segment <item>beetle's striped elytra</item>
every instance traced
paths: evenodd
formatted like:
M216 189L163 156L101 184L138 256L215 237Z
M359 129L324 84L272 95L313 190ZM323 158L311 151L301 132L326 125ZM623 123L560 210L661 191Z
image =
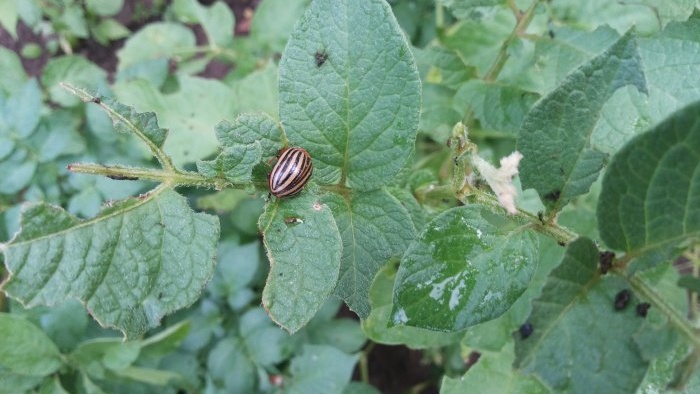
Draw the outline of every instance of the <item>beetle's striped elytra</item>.
M283 150L279 158L273 168L268 178L269 189L271 194L279 198L294 196L300 192L309 179L312 173L312 163L311 158L307 151L302 148L296 147L291 147Z

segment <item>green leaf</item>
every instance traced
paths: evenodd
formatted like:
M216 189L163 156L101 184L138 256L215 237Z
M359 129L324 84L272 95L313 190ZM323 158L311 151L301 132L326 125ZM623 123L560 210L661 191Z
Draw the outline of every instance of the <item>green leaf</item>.
M206 176L213 176L222 175L233 183L250 181L253 169L262 159L269 159L275 156L282 145L280 136L282 132L280 124L267 115L260 113L253 114L241 114L234 123L223 121L216 126L216 134L223 151L213 161L198 161L198 170Z
M639 91L646 93L646 84L635 39L632 34L627 34L608 50L570 74L560 86L536 104L523 120L516 148L523 154L520 172L523 188L535 188L549 209L557 211L575 197L586 193L602 169L606 154L591 146L591 136L605 103L617 89L629 84L636 86Z
M643 358L631 334L637 331L645 320L636 316L635 308L631 307L618 311L613 307L616 294L629 286L622 277L614 275L600 276L598 269L598 249L588 238L579 238L568 246L566 254L559 266L551 274L543 289L540 297L533 302L533 311L529 319L534 331L526 340L516 335L516 367L526 373L535 374L557 392L589 393L594 392L630 392L636 389L644 376L648 363Z
M102 325L119 329L129 338L137 336L158 325L163 316L193 303L213 273L215 247L219 231L218 218L194 212L187 206L187 200L170 189L161 187L137 199L126 200L104 210L95 218L82 222L59 208L43 204L29 206L23 213L21 231L7 244L2 246L9 277L3 284L3 290L29 307L37 305L52 305L68 298L76 298L82 301L91 313Z
M496 7L490 10L476 14L471 18L462 20L446 29L441 43L448 49L456 51L460 58L466 65L474 67L477 75L482 76L486 75L498 56L501 47L511 34L516 23L512 10L508 7Z
M372 190L388 183L405 164L413 148L419 118L420 100L420 81L410 49L388 5L382 0L375 0L359 2L348 0L340 1L318 0L313 2L292 33L280 63L280 118L285 127L290 142L304 147L315 160L314 177L323 184L338 183L363 191Z
M167 22L162 22L158 23L150 23L129 38L117 55L119 59L119 70L123 70L133 65L142 61L163 58L169 58L176 55L180 51L193 48L196 44L196 40L193 32L189 29L179 24Z
M449 8L453 14L456 18L461 19L467 18L471 16L474 8L481 7L486 7L500 5L506 2L503 0L439 0L438 2Z
M532 79L531 85L526 85L523 87L544 95L551 92L565 79L568 74L594 57L599 55L619 40L620 36L616 31L607 26L602 26L591 32L575 29L565 26L551 29L555 38L537 40L535 45L534 62L530 71L527 71L527 77ZM506 75L510 72L514 77L523 78L523 69L510 70L507 63L502 73Z
M346 198L338 194L328 194L321 200L330 207L342 237L342 253L339 278L333 294L346 301L347 305L361 318L365 318L370 314L369 293L370 285L380 267L392 257L400 257L415 237L415 229L407 210L392 196L383 189L371 192L355 194Z
M10 136L14 135L15 137L20 139L29 137L35 130L40 120L43 100L41 91L39 85L35 79L29 79L18 92L9 97L5 104L4 108L0 106L2 108L3 122L5 122L9 130L4 130L0 127L0 133L5 134L9 132Z
M225 46L229 45L233 38L234 32L234 16L231 9L227 4L222 1L218 1L208 7L200 4L195 0L175 0L171 7L175 14L179 17L186 23L199 23L206 33L208 42L210 46Z
M118 13L122 9L123 5L123 0L86 0L85 5L88 11L100 16L112 16Z
M18 18L17 3L15 0L0 0L0 27L2 27L16 40L18 36L16 31Z
M512 365L515 356L511 343L499 352L482 352L478 362L459 378L443 377L440 394L457 394L469 392L486 393L512 393L516 394L525 393L532 394L543 393L550 393L549 389L535 377L523 375L520 371L513 370Z
M278 72L277 67L274 62L270 61L264 68L251 72L243 78L228 82L231 87L234 106L237 113L254 112L263 112L273 117L277 118L278 108Z
M370 315L362 321L362 328L365 334L372 340L379 343L393 345L401 344L415 349L422 348L445 346L457 342L464 336L463 332L450 333L438 332L410 326L391 326L391 314L393 306L392 299L392 292L396 278L397 264L389 263L380 269L375 277L370 290L369 296L372 308Z
M10 95L20 90L27 80L27 76L18 55L14 52L4 47L0 47L0 67L3 71L0 77L0 93L4 93Z
M179 89L175 92L168 94L163 94L153 85L143 80L135 80L114 86L116 94L122 102L128 102L140 111L153 111L158 114L158 118L161 125L169 130L168 138L164 145L164 150L172 157L173 163L179 166L205 158L215 152L218 146L214 131L215 124L224 118L234 118L234 108L230 89L219 81L183 75L178 77Z
M475 79L461 85L456 94L455 102L472 110L475 118L480 121L480 128L487 132L503 133L508 135L515 136L526 114L535 102L538 96L513 86L485 82L479 79Z
M207 370L208 374L211 378L213 385L230 393L249 393L254 391L256 379L255 366L246 354L244 345L241 340L235 337L228 337L218 342L209 352L207 360Z
M81 88L85 88L92 92L99 91L103 93L107 93L107 75L105 71L82 56L63 56L51 60L45 67L42 74L42 84L47 88L51 100L64 107L74 106L80 103L80 99L64 89L60 84L67 83Z
M58 349L46 334L33 324L18 316L4 313L0 313L0 335L3 339L0 343L0 371L20 375L36 376L40 377L49 375L57 370L63 363Z
M672 113L699 99L700 95L700 83L692 78L688 80L687 76L700 72L700 14L696 14L685 23L670 23L663 32L652 37L640 39L640 54L645 67L645 73L649 86L648 110L651 123L657 123L661 121Z
M315 195L304 193L292 199L283 199L268 203L259 223L271 266L267 282L263 294L263 305L272 319L290 333L294 333L309 321L324 303L335 287L338 277L341 259L342 243L339 231L329 207L320 203Z
M405 252L398 271L394 291L393 323L442 331L454 332L497 317L507 311L526 289L536 269L538 256L538 239L520 220L473 204L448 210L434 218Z
M288 344L290 337L282 330L271 323L265 312L262 308L251 308L241 316L239 324L239 333L247 353L251 360L257 367L270 368L279 363L289 356L288 352L292 349Z
M245 183L251 181L253 169L261 161L262 155L262 148L259 142L255 141L254 143L247 145L238 145L228 146L224 148L222 153L214 160L208 161L197 160L197 170L206 177L223 177L234 183Z
M310 2L310 0L267 0L260 3L256 9L251 23L250 36L256 43L272 52L282 52L294 25ZM279 11L284 8L284 12Z
M92 28L94 38L104 46L109 46L109 41L116 40L128 37L132 33L129 29L114 19L104 19Z
M609 247L629 253L640 254L651 252L674 245L700 235L700 163L700 125L698 121L699 101L677 112L645 134L637 136L615 155L605 175L597 210L599 229L602 238Z
M456 51L436 46L431 46L424 50L418 49L414 49L417 63L423 80L427 83L444 85L452 89L457 89L465 82L475 77L474 69L466 65L459 55Z
M643 0L635 2L613 2L606 0L590 0L585 2L565 1L557 2L550 7L552 17L573 26L577 26L583 30L592 30L599 26L608 25L620 32L626 31L633 27L646 34L654 33L671 21L682 21L687 19L692 13L695 6L695 0L678 0L674 1L654 0Z
M321 393L339 393L349 382L355 365L358 359L358 355L350 356L332 347L328 346L304 345L302 349L302 354L292 359L290 370L292 377L285 384L285 392L292 394Z

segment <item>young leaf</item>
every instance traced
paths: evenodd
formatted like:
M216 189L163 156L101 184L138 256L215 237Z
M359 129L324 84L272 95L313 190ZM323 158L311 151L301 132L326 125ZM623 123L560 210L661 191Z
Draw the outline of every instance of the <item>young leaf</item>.
M142 197L123 201L103 210L97 217L86 221L81 221L59 208L43 204L29 206L23 213L21 231L7 244L2 245L9 277L3 284L3 290L26 306L53 305L69 298L76 298L82 301L91 313L102 325L119 329L130 339L158 325L163 316L193 303L212 274L219 231L218 218L201 213L195 213L188 207L186 199L168 188L161 187Z
M175 0L172 6L172 10L186 23L199 23L205 31L208 43L211 47L226 46L230 44L233 38L234 32L234 16L231 9L224 2L218 1L209 6L205 6L194 0Z
M415 236L415 230L409 214L399 201L383 189L371 192L358 194L349 199L337 194L327 194L322 201L328 205L332 211L342 238L342 254L339 278L334 294L345 300L348 306L362 318L366 318L371 311L368 295L371 283L380 267L390 258L401 256Z
M0 312L0 335L3 339L0 343L0 371L4 373L39 377L46 376L56 371L63 363L60 352L56 346L44 332L33 324L21 317Z
M557 211L574 197L586 193L602 168L607 155L591 146L591 136L605 103L618 88L630 84L646 94L647 89L635 38L630 32L604 53L570 74L559 87L537 103L524 119L519 132L517 148L524 156L520 171L523 188L535 188L549 209Z
M315 160L314 178L322 183L339 183L363 191L375 189L388 183L405 164L413 148L419 118L420 100L420 82L411 51L389 7L384 0L354 1L317 0L313 2L294 30L283 54L279 69L280 93L280 117L291 143L304 147Z
M540 297L533 302L533 311L529 319L532 326L532 334L526 338L516 337L516 367L527 373L535 374L557 392L633 392L644 376L648 363L643 358L632 336L644 322L631 306L618 311L614 306L616 295L628 285L620 276L607 275L601 278L598 269L598 250L590 239L580 238L570 244L560 265L551 274L543 289Z
M268 115L261 113L241 114L233 123L224 120L216 126L216 135L222 147L222 151L214 161L197 161L198 171L206 176L214 176L221 174L227 179L235 183L249 181L252 175L253 169L262 159L268 159L274 157L282 146L281 137L283 133L280 124Z
M647 253L677 244L700 235L700 150L700 123L698 117L700 102L696 102L677 112L645 134L637 136L615 155L604 177L597 213L600 236L611 248L637 254Z
M538 257L538 238L515 217L507 217L501 212L492 212L474 205L452 208L433 219L404 254L398 271L394 292L393 323L442 331L457 331L503 315L526 289L535 270Z
M168 58L176 54L178 50L185 48L193 48L196 44L196 39L194 33L186 27L177 23L163 22L147 24L145 27L134 34L127 40L121 50L118 51L117 55L119 59L119 70L123 70L135 64L159 58Z
M285 388L285 392L292 394L321 393L340 393L345 385L349 383L354 367L358 359L357 355L348 355L330 346L312 345L303 345L302 354L293 359L290 366L292 377Z
M441 394L458 394L470 392L481 393L498 393L505 394L509 393L518 394L522 393L535 394L544 394L552 392L542 382L531 376L525 376L519 371L513 370L512 365L515 356L511 342L506 348L496 352L482 352L478 361L468 372L458 379L454 378L444 377L442 381Z
M272 319L288 331L294 333L309 321L324 303L336 285L340 266L342 243L339 231L328 206L321 204L316 196L305 193L292 199L278 200L267 204L264 214L260 217L259 224L263 237L271 267L267 282L263 292L263 305Z

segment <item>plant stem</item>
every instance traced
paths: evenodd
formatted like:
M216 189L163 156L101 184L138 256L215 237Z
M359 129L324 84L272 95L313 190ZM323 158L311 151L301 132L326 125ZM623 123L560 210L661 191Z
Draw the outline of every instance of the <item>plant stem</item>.
M219 190L228 187L234 187L235 185L228 181L220 178L207 178L197 173L168 170L118 166L105 166L100 164L82 163L76 163L68 165L68 170L77 173L82 173L107 176L113 179L128 180L148 180L167 184L172 186L179 185L189 185L212 188Z
M517 22L515 27L508 38L503 42L495 61L483 79L488 82L494 81L499 75L508 59L508 48L512 42L516 40L520 34L526 30L534 16L534 12L539 0L534 0L528 9L522 15L518 15L519 13L512 0L508 4L515 10Z
M670 305L649 285L637 276L632 276L628 280L633 289L646 299L663 314L668 318L670 324L683 334L694 347L696 350L700 350L700 339L699 332L691 327L686 319L677 313L677 311Z
M369 384L368 358L375 345L375 342L369 342L367 346L363 350L360 355L359 366L359 371L362 382Z

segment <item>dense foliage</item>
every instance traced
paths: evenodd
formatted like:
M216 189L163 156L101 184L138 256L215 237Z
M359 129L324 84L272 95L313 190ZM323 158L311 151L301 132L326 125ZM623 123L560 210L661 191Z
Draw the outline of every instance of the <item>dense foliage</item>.
M140 2L0 0L0 22L9 36L18 37L19 26L42 38L15 51L0 47L0 245L3 277L0 310L0 392L196 392L375 393L382 380L369 374L368 358L375 344L404 345L422 351L437 373L413 388L439 387L441 393L658 392L670 389L700 391L700 338L697 299L700 283L700 17L695 0L623 2L562 0L396 0L265 0L255 9L247 36L233 36L239 21L224 1L203 5L194 0ZM290 198L269 196L267 176L281 147L301 146L313 157L313 176L300 195ZM115 69L88 59L95 46L117 49ZM23 66L40 56L47 60L35 76Z

